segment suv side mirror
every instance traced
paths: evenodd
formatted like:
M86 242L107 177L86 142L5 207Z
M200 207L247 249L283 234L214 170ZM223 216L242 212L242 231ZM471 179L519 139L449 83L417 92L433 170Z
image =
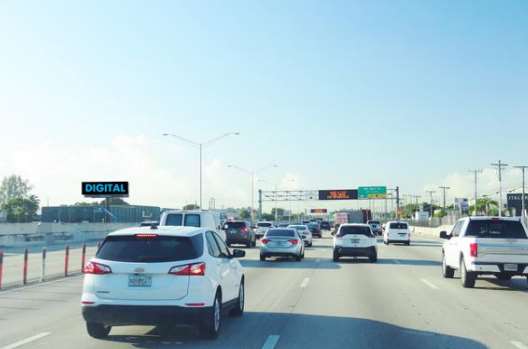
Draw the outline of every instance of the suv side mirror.
M443 239L450 239L450 237L446 231L441 231L440 234L440 238Z
M246 253L244 250L236 249L234 249L232 253L232 257L235 258L240 258L245 257Z

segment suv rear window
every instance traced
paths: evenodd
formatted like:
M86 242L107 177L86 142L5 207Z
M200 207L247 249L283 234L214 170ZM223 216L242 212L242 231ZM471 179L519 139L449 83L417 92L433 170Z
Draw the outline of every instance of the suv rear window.
M498 220L471 220L464 236L471 236L479 238L496 238L523 239L527 239L527 236L521 223L516 221Z
M106 260L123 262L154 263L179 261L199 258L203 253L203 238L202 233L191 237L158 236L153 238L142 238L134 236L110 236L106 238L96 255L97 258Z
M238 229L246 227L246 223L244 222L227 222L224 226L225 229L230 229L234 228Z
M372 221L368 221L368 224L375 224L379 225L381 223L378 221L374 221L370 220Z
M257 226L260 227L270 227L273 225L270 223L257 223Z
M390 229L408 229L408 225L405 223L390 223Z
M294 230L290 229L271 229L266 233L266 237L275 237L279 236L290 237L295 237L296 234Z
M340 237L347 235L359 235L372 236L372 233L370 228L369 227L359 226L341 226L341 227L337 236Z
M168 214L167 216L165 225L170 226L182 226L182 221L183 215L181 214Z

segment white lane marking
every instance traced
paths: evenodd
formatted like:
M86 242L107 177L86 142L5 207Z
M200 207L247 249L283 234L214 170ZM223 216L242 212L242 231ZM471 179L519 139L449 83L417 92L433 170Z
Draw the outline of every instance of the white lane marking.
M519 349L528 349L528 346L524 345L523 343L518 341L512 341L514 340L510 341L510 343L514 346Z
M31 337L27 338L9 345L5 346L1 348L0 349L14 349L22 346L42 338L47 336L51 334L50 332L44 332Z
M262 347L262 349L274 349L278 342L280 337L279 335L269 335L266 340Z
M425 279L420 279L422 282L428 286L433 289L438 289L438 287L429 281Z
M80 274L78 275L74 275L66 277L67 278L62 277L58 279L54 280L47 281L41 282L37 282L34 284L27 286L17 285L13 288L10 288L6 290L0 290L0 297L5 294L21 292L22 291L39 287L44 287L47 285L68 281L84 277L84 274Z
M301 284L300 287L303 288L307 287L308 284L310 280L311 279L307 277L305 278L304 279Z

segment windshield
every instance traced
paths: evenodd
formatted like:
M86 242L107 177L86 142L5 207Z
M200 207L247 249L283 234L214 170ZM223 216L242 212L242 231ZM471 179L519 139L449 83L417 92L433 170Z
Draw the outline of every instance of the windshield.
M159 236L152 238L142 238L134 236L110 236L106 238L96 256L98 258L111 261L126 262L155 263L188 260L197 258L203 254L203 237L201 233L190 238L186 237L179 237Z
M257 223L257 227L270 227L273 225L270 223Z
M295 231L291 229L271 229L267 231L266 236L267 237L295 237Z
M407 229L408 227L409 226L405 223L390 223L390 226L389 224L390 229Z
M472 236L480 238L516 239L527 239L526 233L521 223L517 221L495 220L471 220L465 234L467 236Z
M166 218L166 220L165 225L170 226L180 226L184 225L182 223L183 215L181 214L168 214Z

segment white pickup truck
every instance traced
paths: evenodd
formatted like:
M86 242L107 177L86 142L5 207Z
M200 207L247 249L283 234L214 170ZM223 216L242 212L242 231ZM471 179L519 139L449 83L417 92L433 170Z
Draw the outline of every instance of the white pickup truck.
M448 240L443 243L442 251L443 257L442 263L443 277L448 278L453 278L455 270L459 270L463 287L473 288L478 275L494 275L501 280L510 280L512 276L528 276L528 238L526 228L518 218L476 217L466 217L457 222L450 233L443 230L440 234L440 238Z

